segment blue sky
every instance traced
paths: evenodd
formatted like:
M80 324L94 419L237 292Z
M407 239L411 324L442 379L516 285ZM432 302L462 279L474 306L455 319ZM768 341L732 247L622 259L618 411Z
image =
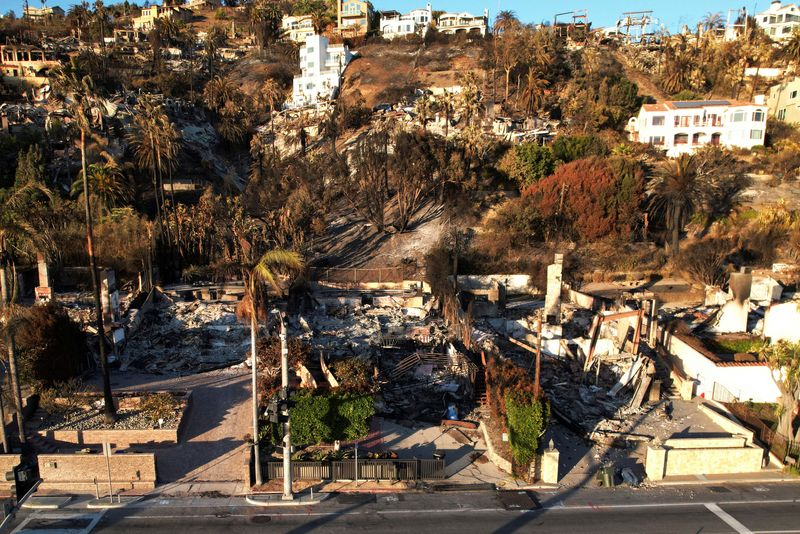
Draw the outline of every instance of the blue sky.
M554 2L543 0L431 0L434 10L468 11L474 14L481 14L485 7L489 9L491 20L500 9L513 10L523 22L533 22L552 21L554 13L583 9L587 9L594 27L613 25L623 12L646 9L655 11L654 16L660 20L672 34L683 24L693 25L709 11L727 13L727 9L738 9L745 5L750 12L755 6L758 11L763 11L768 7L770 0L647 0L575 0ZM427 0L372 0L377 9L392 9L403 11L424 6Z
M650 8L670 32L674 33L684 24L695 25L708 11L727 13L728 9L745 6L750 10L762 11L767 8L770 0L650 0L646 2L639 0L578 0L554 3L543 0L432 0L433 9L451 11L468 11L478 15L487 7L493 20L499 9L506 9L515 11L520 19L526 22L540 22L552 19L555 13L579 9L588 9L590 19L595 27L613 25L622 12ZM424 6L427 0L372 0L377 9L392 9L403 11ZM0 0L0 13L12 9L19 15L22 11L22 3L18 0ZM66 9L76 0L49 0L47 5L59 5ZM32 6L40 7L40 0L30 0Z

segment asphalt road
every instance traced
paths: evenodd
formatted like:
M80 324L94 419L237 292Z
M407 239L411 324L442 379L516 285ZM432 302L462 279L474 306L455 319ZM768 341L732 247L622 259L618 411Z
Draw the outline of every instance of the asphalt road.
M678 489L610 490L581 490L570 493L508 492L455 492L424 494L335 495L315 506L256 508L239 499L220 506L221 499L182 499L153 498L122 509L100 511L72 508L55 511L21 512L12 528L13 532L73 534L95 532L189 532L193 534L224 532L348 533L353 532L427 532L464 534L474 532L625 533L781 534L800 533L800 484L776 484L760 486L715 486Z

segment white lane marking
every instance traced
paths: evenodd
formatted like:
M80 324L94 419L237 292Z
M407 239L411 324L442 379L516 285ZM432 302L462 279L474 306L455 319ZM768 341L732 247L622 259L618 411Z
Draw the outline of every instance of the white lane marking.
M26 528L31 522L38 520L64 520L84 518L92 518L91 522L83 529L59 529L59 532L73 534L90 534L107 510L104 510L94 514L78 513L68 514L70 513L49 513L38 511L25 518L21 524L11 532L12 534L28 532L30 530ZM49 530L34 528L33 531L45 530Z
M705 507L738 533L739 534L752 534L754 533L728 513L723 510L715 503L706 503Z

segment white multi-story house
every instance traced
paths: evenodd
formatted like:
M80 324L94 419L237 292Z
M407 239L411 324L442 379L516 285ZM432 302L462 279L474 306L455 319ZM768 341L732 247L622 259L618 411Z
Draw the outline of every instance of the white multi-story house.
M767 103L771 115L790 124L795 124L800 123L800 77L796 77L784 83L770 87Z
M300 51L300 61L301 75L294 78L293 83L293 106L297 107L307 105L334 98L340 86L342 74L353 56L345 44L331 45L326 37L318 35L313 35L306 38L305 44Z
M626 128L631 141L650 144L663 150L671 157L693 152L697 148L707 145L716 145L732 148L751 148L764 144L767 114L767 105L717 99L714 101L668 101L660 103L643 105L637 117L631 117Z
M800 26L800 8L795 4L789 4L783 5L780 0L773 0L766 11L759 13L755 16L756 23L774 40L778 41L788 39L796 27Z
M282 29L284 30L286 38L294 42L301 43L305 43L307 38L316 34L313 23L313 19L311 15L292 16L288 15L284 15L282 21Z
M379 27L384 38L391 39L405 35L418 34L424 36L433 21L433 13L431 3L427 3L426 8L415 9L404 15L395 11L385 12L381 12Z
M488 9L485 9L483 16L474 16L467 12L459 13L444 13L439 16L436 26L438 31L445 34L473 33L487 36L489 24L489 18Z

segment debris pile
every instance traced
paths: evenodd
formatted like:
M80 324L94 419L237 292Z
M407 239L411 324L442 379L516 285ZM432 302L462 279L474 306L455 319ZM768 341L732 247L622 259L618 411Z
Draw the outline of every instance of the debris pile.
M234 303L196 301L188 302L174 302L165 297L152 309L145 313L143 325L129 341L124 358L123 369L131 368L157 374L172 373L184 374L202 372L242 362L247 357L249 348L249 334L248 327L237 322Z

